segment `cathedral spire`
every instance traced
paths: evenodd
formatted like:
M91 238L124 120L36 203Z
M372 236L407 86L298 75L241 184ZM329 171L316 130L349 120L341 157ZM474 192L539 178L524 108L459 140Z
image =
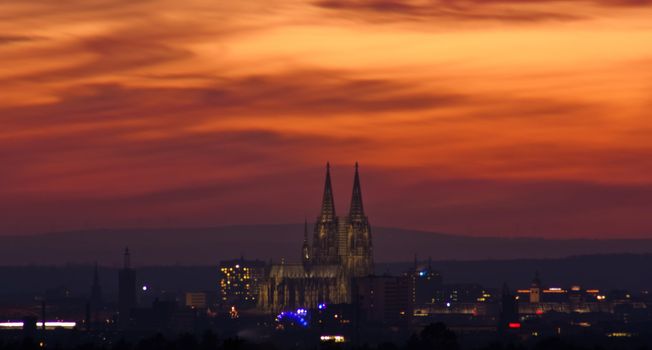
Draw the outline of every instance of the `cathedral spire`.
M331 164L327 163L326 175L325 184L320 217L320 221L325 222L329 221L333 221L336 215L331 182L330 173L330 165Z
M350 210L350 217L352 221L361 221L364 217L364 213L362 197L359 175L358 166L358 161L355 164L355 172L353 188Z

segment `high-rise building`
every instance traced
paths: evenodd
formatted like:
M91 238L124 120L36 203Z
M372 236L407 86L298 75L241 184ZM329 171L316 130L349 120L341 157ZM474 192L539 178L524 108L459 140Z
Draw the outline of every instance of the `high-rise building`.
M129 322L132 310L137 306L136 273L134 269L132 269L131 264L129 248L125 248L123 268L119 272L118 308L119 314L119 323L126 326Z
M359 309L361 316L361 321L377 322L391 324L399 324L406 323L411 318L413 308L412 295L412 280L410 276L369 276L354 279L353 290L354 302Z
M503 286L501 301L500 318L500 329L504 330L512 328L520 328L519 314L518 307L518 303L516 298L514 294L512 294L506 283Z
M260 281L264 279L266 265L263 261L255 260L246 260L242 257L239 259L229 260L220 262L220 292L221 304L226 307L236 306L240 307L255 306L258 298Z
M412 287L411 289L412 303L416 306L422 307L428 304L443 302L444 300L443 279L440 273L432 268L432 263L430 258L428 261L428 265L420 264L415 255L414 265L405 275L410 278Z
M370 225L364 210L358 165L356 162L350 209L347 216L336 216L335 204L331 181L330 164L326 165L326 175L321 210L314 226L312 245L308 241L308 228L305 224L303 244L301 248L301 263L295 264L283 263L271 266L263 287L260 291L259 307L270 310L299 307L316 307L322 303L351 303L352 279L374 274L373 252Z

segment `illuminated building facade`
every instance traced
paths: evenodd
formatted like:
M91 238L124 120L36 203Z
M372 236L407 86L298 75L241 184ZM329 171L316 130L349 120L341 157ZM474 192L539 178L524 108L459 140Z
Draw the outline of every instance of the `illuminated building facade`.
M574 285L569 288L555 287L542 287L538 271L529 289L521 289L517 290L519 302L519 314L525 314L540 315L548 312L565 313L589 313L596 312L613 313L613 303L606 302L607 296L601 293L596 289L585 289L578 285ZM625 292L625 296L630 295ZM627 298L623 298L628 302Z
M241 258L233 260L223 261L220 264L220 301L223 306L229 308L234 305L241 307L256 306L259 291L259 283L264 278L265 272L265 262L257 260L251 261Z
M336 216L329 164L327 164L325 184L320 215L316 218L311 245L308 239L308 229L306 224L301 252L301 264L280 264L271 266L264 286L261 290L259 304L261 308L274 311L298 307L315 308L321 303L350 303L352 279L372 275L374 270L373 255L370 224L364 212L358 165L356 162L351 204L348 216Z
M537 271L535 277L533 280L530 288L529 299L530 303L539 303L541 300L541 283L538 272Z

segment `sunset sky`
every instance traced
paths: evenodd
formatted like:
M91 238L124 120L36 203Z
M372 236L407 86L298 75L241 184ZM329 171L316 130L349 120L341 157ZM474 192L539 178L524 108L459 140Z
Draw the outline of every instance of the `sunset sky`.
M298 222L318 216L326 161L331 161L337 211L348 211L355 161L359 161L366 210L372 224L466 235L611 238L652 237L652 1L648 0L409 0L195 0L175 1L89 0L0 0L0 235L105 227L169 227Z

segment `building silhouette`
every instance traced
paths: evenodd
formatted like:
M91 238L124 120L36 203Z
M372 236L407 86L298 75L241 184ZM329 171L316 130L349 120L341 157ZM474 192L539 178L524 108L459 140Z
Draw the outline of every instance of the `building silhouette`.
M356 162L350 210L347 215L337 217L330 173L330 164L326 168L326 175L321 210L314 227L312 245L308 240L308 224L305 225L303 244L301 248L301 263L295 264L284 263L271 265L266 279L262 285L258 304L261 308L269 310L280 310L286 308L302 307L313 308L323 303L350 303L352 298L351 292L352 280L357 277L372 275L374 270L372 241L370 224L364 210L358 165Z
M444 296L443 279L440 273L432 268L432 260L429 258L427 265L420 264L415 255L414 265L404 275L408 277L411 285L411 298L413 305L421 307L426 305L445 301Z
M101 311L103 307L102 292L101 287L99 281L99 270L97 262L94 264L93 283L91 289L91 294L89 302L90 311L92 315L92 322L96 325L100 323L100 317Z
M514 294L513 295L506 283L505 282L502 289L502 293L500 307L499 330L506 330L512 328L520 328L519 317L519 313L518 302Z
M136 274L135 270L131 268L130 253L128 247L126 249L125 247L123 268L119 272L118 309L119 314L118 319L119 323L123 326L127 325L129 322L132 310L137 306L136 283Z
M410 276L389 276L371 276L356 278L353 285L353 291L354 301L359 312L358 321L383 323L388 324L407 324L410 320L413 313L414 304L412 301L412 285Z

